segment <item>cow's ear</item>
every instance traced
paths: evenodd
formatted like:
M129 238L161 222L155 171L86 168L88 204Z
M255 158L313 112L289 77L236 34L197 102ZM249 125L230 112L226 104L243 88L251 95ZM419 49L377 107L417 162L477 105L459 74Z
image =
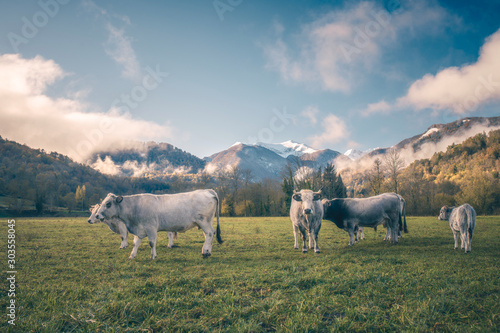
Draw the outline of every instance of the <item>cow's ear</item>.
M321 199L322 197L321 190L315 193L313 193L313 200L316 201Z
M116 203L121 203L123 199L123 197L122 196L118 196L116 199Z
M296 201L302 201L301 194L299 193L297 193L293 195L293 199Z
M90 213L91 211L92 213L94 206L90 206L89 209Z

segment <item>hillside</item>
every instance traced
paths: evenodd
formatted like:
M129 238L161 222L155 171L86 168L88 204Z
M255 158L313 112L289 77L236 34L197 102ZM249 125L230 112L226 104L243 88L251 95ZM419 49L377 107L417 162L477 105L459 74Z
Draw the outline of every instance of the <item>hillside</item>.
M478 214L500 214L500 130L495 130L488 133L480 133L467 139L460 144L452 144L443 152L437 152L431 158L416 160L407 167L398 171L396 179L398 186L398 191L407 201L407 212L412 215L437 215L442 205L460 205L464 203L469 203L474 207ZM371 169L354 174L347 181L349 193L355 196L368 196L377 194L376 187L374 187L376 166L374 164ZM382 160L379 192L394 191L394 177L389 173L386 160ZM343 174L344 179L348 178Z
M500 168L500 129L488 133L481 133L466 140L461 144L449 146L445 152L436 153L429 159L417 160L402 172L401 176L403 183L402 193L409 197L414 199L415 211L424 210L426 205L431 205L434 211L444 204L459 205L467 202L473 206L479 214L485 214L500 213L500 178L499 174Z
M20 214L24 211L38 212L49 211L54 212L63 207L73 210L86 210L89 205L97 202L109 192L124 194L143 192L163 192L168 191L169 187L168 183L142 178L115 177L104 175L88 166L74 162L68 157L54 152L48 153L42 150L37 150L0 137L0 194L5 204L1 209L6 210ZM77 191L85 187L85 193L81 198L77 198Z
M168 174L196 174L205 167L205 161L168 143L146 142L148 143L134 142L131 148L113 151L104 151L96 152L88 159L87 164L100 171L106 174L138 177L143 176L153 177L157 176L162 177Z

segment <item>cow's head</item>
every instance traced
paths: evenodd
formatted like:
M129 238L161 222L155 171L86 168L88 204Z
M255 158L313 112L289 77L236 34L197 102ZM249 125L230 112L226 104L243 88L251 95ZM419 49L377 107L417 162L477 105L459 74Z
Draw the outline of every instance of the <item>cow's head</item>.
M302 206L302 211L304 215L310 215L315 213L314 210L314 206L313 201L317 201L321 199L321 191L315 192L311 190L302 190L299 192L294 192L293 196L293 200L300 202L301 202Z
M440 213L438 219L441 220L449 220L449 218L454 207L444 206L443 206L440 211Z
M111 193L110 192L103 201L98 209L95 218L102 221L105 219L111 219L118 216L121 201L122 203L123 197L121 196L117 196Z
M96 215L98 210L100 206L99 204L94 204L96 205L91 206L89 210L90 210L91 214L91 215L88 220L88 223L92 224L100 222L100 220L96 218Z

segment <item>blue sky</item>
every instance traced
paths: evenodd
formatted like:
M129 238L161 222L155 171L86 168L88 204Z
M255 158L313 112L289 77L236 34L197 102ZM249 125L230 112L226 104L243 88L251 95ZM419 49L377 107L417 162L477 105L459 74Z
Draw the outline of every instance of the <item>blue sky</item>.
M152 140L169 142L200 157L208 156L240 141L245 143L295 141L306 143L315 148L329 148L343 152L349 148L366 149L393 145L403 139L424 132L431 124L448 122L467 116L496 116L500 114L500 1L494 1L321 1L251 1L247 0L155 1L42 0L1 2L0 7L0 136L36 147L68 154L81 162L92 149L126 146L132 140Z

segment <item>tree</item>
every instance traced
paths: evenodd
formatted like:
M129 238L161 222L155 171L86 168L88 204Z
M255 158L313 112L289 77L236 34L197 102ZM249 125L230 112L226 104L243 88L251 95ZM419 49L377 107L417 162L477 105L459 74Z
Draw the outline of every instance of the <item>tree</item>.
M332 199L336 197L337 189L337 185L338 179L334 164L328 163L325 168L323 174L322 192L325 198L330 199Z
M370 169L367 173L367 179L368 185L373 195L377 195L382 193L382 185L384 181L384 177L382 165L382 161L378 158L376 158L373 165L372 169Z
M404 162L399 153L395 148L388 150L384 158L385 166L390 180L389 187L390 191L398 193L399 189L399 176L404 166Z
M81 210L84 211L84 204L86 193L86 189L85 185L80 186L82 187L78 186L75 195L75 200L79 205L81 202Z

